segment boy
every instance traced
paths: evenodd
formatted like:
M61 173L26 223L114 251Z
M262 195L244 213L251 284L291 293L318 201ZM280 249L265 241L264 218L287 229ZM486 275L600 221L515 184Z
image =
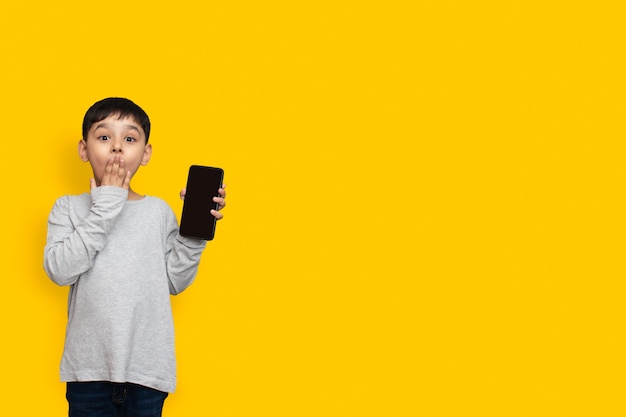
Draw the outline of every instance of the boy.
M44 253L44 268L49 277L58 285L69 285L68 320L64 351L61 363L61 379L66 383L70 417L123 416L161 416L163 404L169 392L174 392L176 382L173 325L169 294L178 294L193 282L206 241L180 236L175 216L170 207L161 199L136 193L131 187L131 180L139 168L150 161L152 147L148 143L150 124L147 114L132 101L122 98L108 98L97 102L86 112L83 122L83 136L78 145L80 160L90 163L94 176L90 181L90 193L58 198L49 216L47 241ZM220 210L225 206L225 192L222 188L214 199ZM223 214L213 209L212 214L219 220Z

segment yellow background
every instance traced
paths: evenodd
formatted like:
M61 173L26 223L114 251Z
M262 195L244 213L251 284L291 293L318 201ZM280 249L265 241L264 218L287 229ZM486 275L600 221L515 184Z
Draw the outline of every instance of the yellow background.
M151 1L69 2L4 1L0 7L2 235L2 416L66 416L64 389L57 374L64 336L67 290L50 282L42 270L47 215L57 196L87 191L90 172L75 153L84 111L95 101L108 96L127 96L142 106L153 120L153 159L132 181L137 192L164 197L179 216L181 205L178 195L190 163L223 166L229 202L193 287L173 299L177 332L178 390L166 401L165 416L626 416L626 322L625 318L626 162L625 7L618 1L241 1L181 1L165 3Z

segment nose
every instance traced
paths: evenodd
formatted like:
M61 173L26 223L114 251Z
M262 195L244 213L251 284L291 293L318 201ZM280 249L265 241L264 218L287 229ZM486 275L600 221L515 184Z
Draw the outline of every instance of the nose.
M122 153L122 149L121 142L119 141L114 141L112 144L111 148L111 152L114 154L118 153Z

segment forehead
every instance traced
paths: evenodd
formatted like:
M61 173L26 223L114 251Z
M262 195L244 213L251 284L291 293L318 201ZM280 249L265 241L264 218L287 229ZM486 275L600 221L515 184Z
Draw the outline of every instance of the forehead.
M136 130L143 134L144 134L143 128L141 126L135 119L134 117L130 116L120 117L119 114L112 114L101 120L93 123L89 131L94 131L98 129L131 130Z

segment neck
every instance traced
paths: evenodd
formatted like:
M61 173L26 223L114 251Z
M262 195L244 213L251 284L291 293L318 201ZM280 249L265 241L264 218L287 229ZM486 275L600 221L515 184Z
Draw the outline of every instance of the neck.
M140 200L144 198L144 197L145 196L138 194L131 189L129 189L128 198L126 199L131 200Z

